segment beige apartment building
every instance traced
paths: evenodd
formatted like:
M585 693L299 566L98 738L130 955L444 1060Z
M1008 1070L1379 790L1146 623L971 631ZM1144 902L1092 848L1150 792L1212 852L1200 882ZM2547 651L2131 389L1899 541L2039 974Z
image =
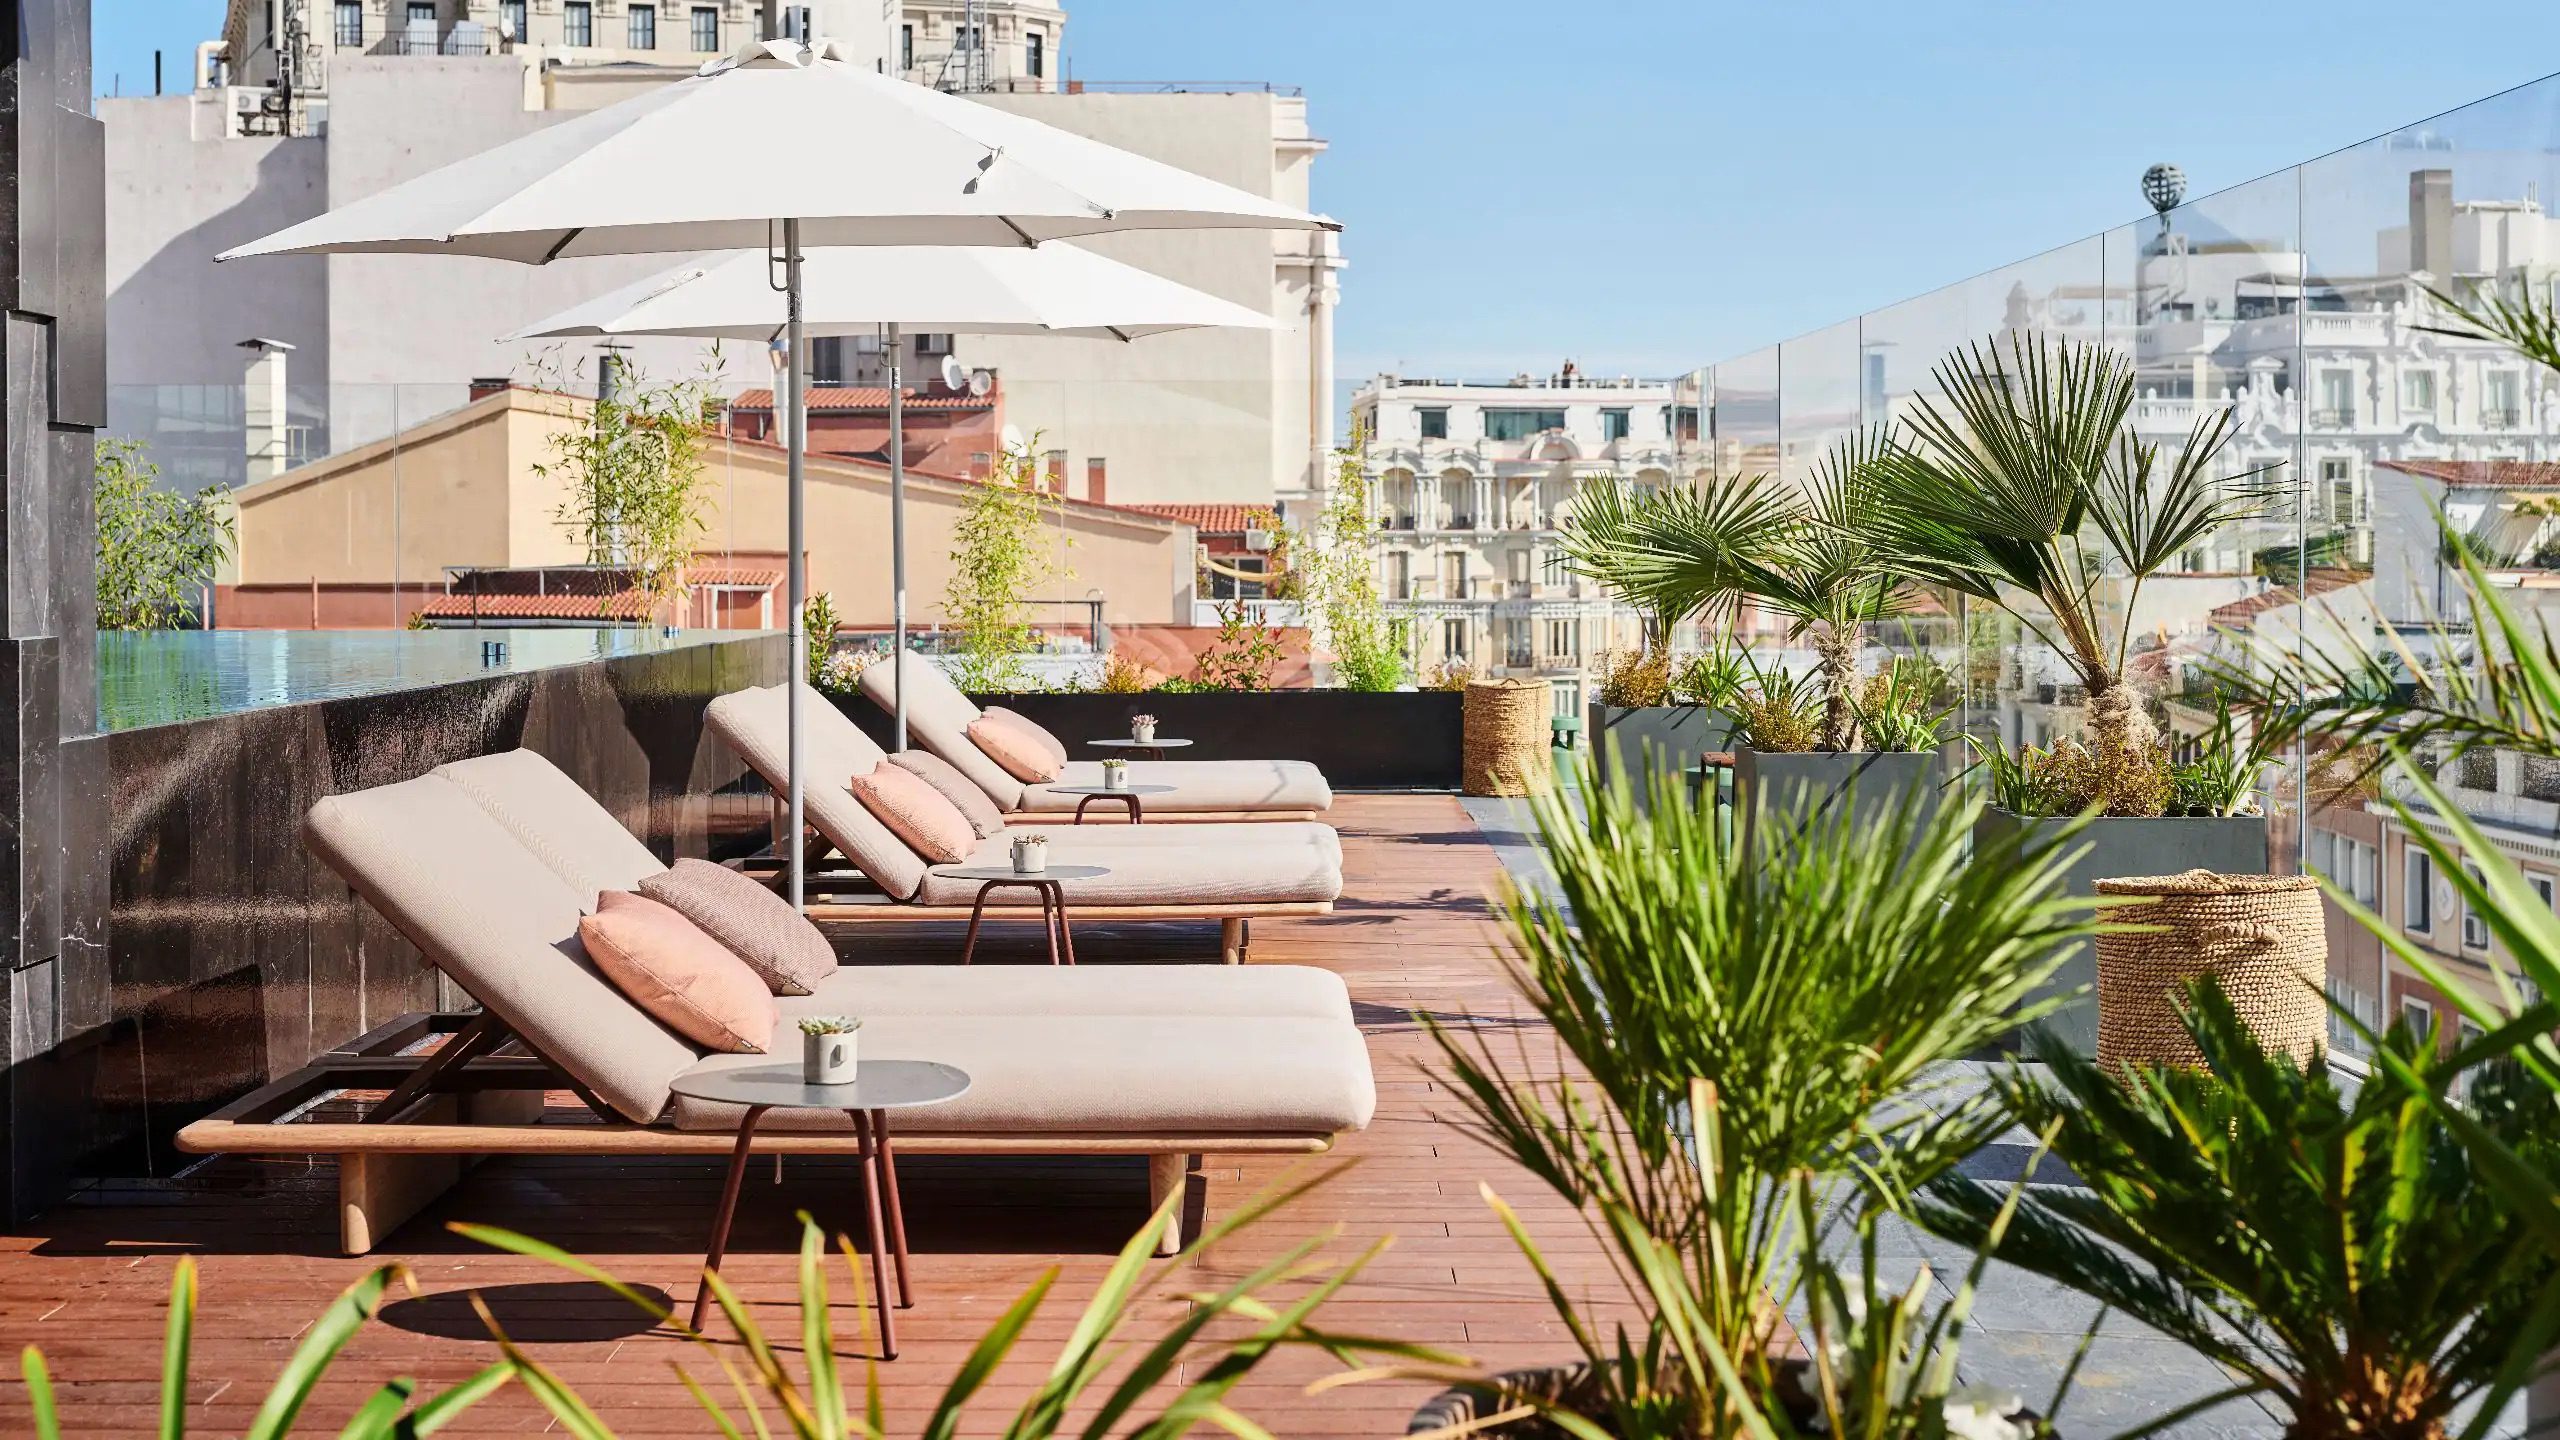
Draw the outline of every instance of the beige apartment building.
M237 492L238 541L234 571L222 578L236 600L282 616L325 612L326 625L401 625L461 567L526 569L575 566L588 557L558 518L568 488L553 462L555 437L589 422L593 403L581 396L506 388L400 431L249 485ZM1059 507L1050 537L1060 574L1035 601L1041 621L1144 629L1192 624L1198 536L1191 525L1161 515L1068 499ZM806 462L808 590L829 595L846 624L869 627L889 621L889 476L872 461L813 453ZM776 565L787 550L786 455L775 445L723 435L714 439L706 458L704 527L697 555L709 566ZM939 623L960 520L975 488L967 479L911 474L907 480L909 583L915 622L927 628ZM782 617L759 614L736 623L776 625Z

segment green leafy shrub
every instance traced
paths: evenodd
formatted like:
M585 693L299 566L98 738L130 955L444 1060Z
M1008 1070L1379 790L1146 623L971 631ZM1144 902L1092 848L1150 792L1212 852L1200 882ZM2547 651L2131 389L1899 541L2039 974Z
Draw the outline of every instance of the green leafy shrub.
M1219 605L1219 633L1197 662L1195 677L1205 689L1244 692L1269 690L1272 673L1285 654L1278 628L1256 624L1242 599Z
M1332 482L1314 532L1290 534L1285 540L1294 589L1309 613L1317 645L1332 654L1334 679L1345 689L1373 692L1393 691L1405 683L1410 672L1405 658L1402 628L1387 616L1377 577L1377 520L1362 455L1369 437L1357 427L1335 454Z
M704 418L716 405L716 371L668 382L654 382L634 367L624 366L610 394L598 397L583 423L560 426L549 438L550 458L532 465L535 474L563 485L565 497L555 511L556 521L583 550L587 564L623 569L654 610L688 592L687 572L705 529L705 455L710 433ZM572 381L551 365L549 387L565 391ZM610 596L599 595L600 611Z
M986 480L974 486L954 532L953 571L945 589L942 609L957 638L951 677L963 690L975 693L1020 692L1030 683L1022 659L1038 642L1028 598L1038 587L1072 578L1043 537L1047 522L1063 508L1036 467L1042 437L1036 434L1020 446L1004 450Z
M191 497L156 485L159 469L146 458L146 447L138 440L106 438L96 442L93 481L97 539L95 589L98 627L103 630L172 629L195 617L199 595L237 544L231 491L218 485Z

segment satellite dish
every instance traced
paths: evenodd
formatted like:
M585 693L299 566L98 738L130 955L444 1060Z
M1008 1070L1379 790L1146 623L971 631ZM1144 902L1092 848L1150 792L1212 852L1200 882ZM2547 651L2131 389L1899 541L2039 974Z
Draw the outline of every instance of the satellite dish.
M990 370L978 369L968 374L967 387L973 397L984 397L993 389L994 378Z
M1021 452L1025 447L1025 440L1018 428L1008 422L1000 431L1000 442L1003 450L1009 453Z
M940 373L945 389L957 392L969 384L968 373L955 356L946 354L942 359Z

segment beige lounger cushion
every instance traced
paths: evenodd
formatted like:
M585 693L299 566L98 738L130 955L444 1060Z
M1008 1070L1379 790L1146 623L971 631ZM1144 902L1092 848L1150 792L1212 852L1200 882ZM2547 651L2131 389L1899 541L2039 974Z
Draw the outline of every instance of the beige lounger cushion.
M778 1001L785 1032L801 1016L845 1014L873 1017L916 1014L1051 1015L1100 1014L1217 1016L1318 1019L1350 1024L1354 1018L1345 984L1332 972L1308 966L1181 964L1177 965L960 967L947 965L845 966L810 994Z
M1002 811L1018 810L1023 784L969 740L966 731L982 712L934 664L911 656L906 664L909 740L943 758L979 786ZM861 691L884 711L894 711L899 688L891 663L867 665L859 680Z
M868 773L885 758L883 752L816 691L803 685L804 808L811 825L888 894L901 899L912 898L925 877L926 863L855 798L848 785L854 775ZM706 712L711 729L779 794L788 774L787 692L780 685L733 692L713 700Z
M952 1064L971 1074L972 1088L952 1103L897 1112L890 1117L893 1134L1331 1134L1365 1127L1374 1109L1375 1089L1361 1033L1338 1020L1199 1016L964 1016L883 1015L866 1019L860 1046L863 1060L910 1059ZM678 1097L673 1119L680 1130L733 1130L741 1119L741 1107ZM850 1122L841 1111L777 1109L762 1118L760 1129L845 1130ZM771 1056L706 1056L702 1069L774 1064Z
M1048 866L1100 865L1109 873L1091 877L1058 879L1068 906L1177 904L1213 910L1221 904L1330 902L1342 889L1337 849L1329 828L1312 822L1267 822L1183 826L1190 844L1168 845L1153 837L1131 843L1118 837L1148 828L1119 826L1050 829ZM925 904L967 906L976 901L982 882L928 874L917 897ZM967 863L974 867L1009 865L1009 839L1000 837L983 842ZM1026 886L1003 886L987 894L989 906L1037 905L1038 893Z
M1333 795L1321 771L1309 762L1283 760L1244 761L1131 761L1128 766L1131 785L1168 785L1171 791L1142 795L1142 803L1149 812L1286 811L1320 813L1329 809ZM1099 761L1070 761L1053 785L1028 784L1016 809L1027 814L1073 811L1083 796L1061 792L1057 787L1101 785L1102 769Z
M591 912L600 891L637 891L644 880L667 868L635 835L559 768L532 750L520 749L442 765L431 772L458 786L565 881Z
M596 897L578 892L449 777L431 774L412 781L319 800L306 817L305 836L314 852L471 995L626 1118L643 1123L655 1120L668 1102L668 1081L697 1060L696 1050L631 1003L589 960L577 938L578 921Z

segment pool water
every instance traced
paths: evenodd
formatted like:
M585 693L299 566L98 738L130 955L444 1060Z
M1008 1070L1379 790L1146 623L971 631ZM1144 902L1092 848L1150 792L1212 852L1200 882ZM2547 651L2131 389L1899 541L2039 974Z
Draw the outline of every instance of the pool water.
M425 631L309 631L247 630L108 632L98 637L99 728L112 732L261 708L388 692L752 637L752 631L573 628L485 628ZM505 657L484 664L483 645L490 641L505 645Z

